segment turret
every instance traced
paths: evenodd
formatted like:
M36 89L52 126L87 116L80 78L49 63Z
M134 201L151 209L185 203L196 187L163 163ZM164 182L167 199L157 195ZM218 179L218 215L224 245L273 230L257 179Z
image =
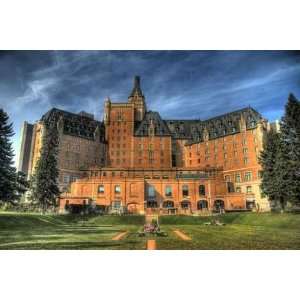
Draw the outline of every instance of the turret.
M134 79L134 85L132 91L129 96L128 98L128 102L134 104L134 111L135 121L139 121L143 120L146 111L146 107L145 98L141 89L140 84L140 78L139 76L135 76Z
M105 125L109 125L110 120L110 116L111 102L109 97L107 97L105 101L104 110L104 121Z

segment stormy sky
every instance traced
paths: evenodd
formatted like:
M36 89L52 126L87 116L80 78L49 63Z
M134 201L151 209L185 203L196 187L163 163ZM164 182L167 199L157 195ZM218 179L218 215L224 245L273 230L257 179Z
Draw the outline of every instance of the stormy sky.
M103 102L108 95L112 101L126 101L132 87L133 78L136 74L141 76L142 89L146 98L148 109L159 111L163 118L172 119L205 119L245 107L250 105L271 121L279 119L282 115L288 94L292 91L299 100L300 96L300 52L292 51L0 51L0 106L9 113L15 132L13 143L16 154L19 150L20 131L23 121L33 122L39 119L48 110L54 107L77 113L82 110L95 114L96 119L102 120Z

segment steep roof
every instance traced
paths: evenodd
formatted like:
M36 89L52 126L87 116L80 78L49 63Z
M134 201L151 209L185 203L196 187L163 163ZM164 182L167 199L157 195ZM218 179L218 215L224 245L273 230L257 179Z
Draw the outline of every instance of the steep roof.
M105 132L103 123L93 119L93 118L86 115L80 114L76 114L58 109L57 108L53 108L41 117L41 121L45 122L48 125L55 122L56 126L60 119L63 121L63 130L64 134L66 134L88 139L95 139L95 132L98 127L100 141L104 141Z
M154 135L157 136L170 136L171 134L169 129L164 120L162 120L158 112L148 111L145 115L143 120L139 122L136 122L135 127L135 136L148 136L149 134L149 130L152 123L154 130Z
M189 144L195 143L203 141L204 130L206 130L208 135L208 139L213 139L229 135L235 133L240 132L240 121L242 117L245 121L246 129L255 128L260 120L264 118L260 115L257 111L250 107L248 107L232 112L228 113L205 120L167 120L165 121L171 133L174 138L183 139L187 139Z
M139 76L135 76L134 79L134 86L132 92L131 92L129 97L133 97L136 94L141 97L143 97L143 95L140 85L140 78Z

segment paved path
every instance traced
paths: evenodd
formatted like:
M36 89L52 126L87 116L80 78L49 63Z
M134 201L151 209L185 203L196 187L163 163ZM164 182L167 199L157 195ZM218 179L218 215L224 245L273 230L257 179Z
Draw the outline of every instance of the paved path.
M156 240L147 240L147 250L156 250Z
M113 237L112 236L112 240L116 241L121 240L127 235L128 231L124 231L126 232L122 232L118 234Z
M183 240L188 241L186 240L191 240L191 237L188 236L179 230L174 230L173 232L180 238Z

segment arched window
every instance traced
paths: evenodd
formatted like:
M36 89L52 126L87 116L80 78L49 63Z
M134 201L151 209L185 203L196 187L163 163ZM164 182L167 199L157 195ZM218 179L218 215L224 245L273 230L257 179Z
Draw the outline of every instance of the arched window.
M172 196L172 190L171 186L166 186L165 189L165 196L170 197Z
M163 204L163 208L174 208L174 202L172 201L164 201Z
M225 204L223 200L219 199L218 199L214 201L214 209L218 211L225 208Z
M190 207L190 201L187 201L185 200L181 202L181 208L184 209L189 209Z
M189 190L188 185L183 185L182 188L182 195L183 197L187 197L189 194Z
M199 195L205 195L205 185L199 185Z
M208 201L204 200L199 200L197 203L197 209L200 210L208 209Z

